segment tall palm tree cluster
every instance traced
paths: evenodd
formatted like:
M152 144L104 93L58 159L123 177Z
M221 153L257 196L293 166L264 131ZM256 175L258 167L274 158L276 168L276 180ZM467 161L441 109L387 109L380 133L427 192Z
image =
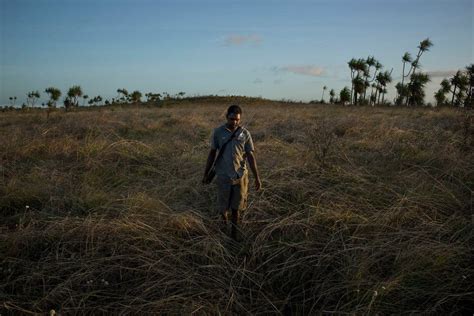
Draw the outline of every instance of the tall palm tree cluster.
M387 92L387 86L392 80L392 75L393 69L389 71L382 71L383 65L373 57L370 56L365 59L351 59L348 63L351 73L351 91L350 102L356 105L360 103L373 105L385 103L385 96ZM402 58L402 75L401 82L396 84L397 96L395 100L395 104L400 105L420 105L424 103L424 88L429 79L428 75L420 72L416 72L420 67L420 58L433 44L428 38L420 42L416 56L414 60L407 51ZM371 88L370 97L367 99L367 91L369 87ZM406 79L410 81L405 82Z
M373 105L383 103L385 94L387 93L386 85L392 81L391 74L393 70L389 71L382 71L383 65L376 59L372 56L368 56L367 58L361 58L357 59L353 58L348 62L351 74L351 84L350 97L347 101L353 104L369 104ZM341 100L346 98L347 93L344 91L341 96ZM370 87L370 95L366 94Z
M333 89L330 90L330 103L357 104L367 105L386 104L385 96L387 93L387 85L392 82L392 76L393 68L389 71L383 69L383 65L373 55L366 58L352 58L348 63L351 79L351 88L345 87L339 92L339 99L335 99L335 93ZM398 105L421 105L425 95L423 89L427 82L429 82L429 75L416 71L420 69L420 58L433 44L428 38L420 42L416 56L414 60L407 51L402 58L402 75L401 82L396 84L397 96L394 102ZM327 87L323 85L323 91L321 101L324 104L324 94ZM405 80L409 80L406 84Z
M379 104L386 104L385 97L387 90L387 85L392 82L392 75L393 69L382 71L383 66L373 55L366 58L352 58L348 63L351 79L351 89L344 87L340 92L338 101L335 97L335 93L332 88L330 92L330 103L335 103L339 102L343 104L351 103L355 105L362 104L374 105ZM423 104L424 93L423 88L430 78L425 74L416 72L420 67L419 61L422 54L432 46L432 42L428 39L424 39L418 46L419 50L414 61L408 51L402 58L403 65L402 74L402 82L396 85L398 94L396 100L396 104ZM323 93L321 101L324 103L324 93L327 87L323 85ZM405 73L407 63L410 63L410 67L407 73ZM407 77L411 77L409 83L404 84Z
M473 107L474 105L473 99L474 87L474 64L466 66L465 70L458 70L454 76L448 79L443 79L440 85L440 89L434 95L438 106L449 105L454 106L458 106ZM451 100L449 101L445 94L451 94Z
M362 104L374 105L379 104L386 104L385 96L387 92L387 85L392 82L392 75L393 69L383 71L383 65L371 55L366 58L352 58L348 63L351 79L351 88L345 87L340 91L339 100L334 99L334 91L331 95L330 103L339 101L344 104L350 103L355 105ZM402 71L401 82L396 84L397 95L395 99L395 105L423 105L425 96L424 87L430 80L429 76L425 73L417 71L421 69L420 60L421 56L434 44L427 38L420 42L418 46L418 51L414 59L408 51L402 57ZM457 83L454 89L458 88L458 95L461 84ZM468 94L472 100L472 88ZM445 94L449 91L443 90Z
M433 44L428 37L419 43L418 47L418 51L414 59L408 51L402 57L402 81L398 83L395 87L397 91L397 96L394 102L398 105L412 106L419 105L423 105L425 96L424 89L425 86L430 80L429 76L425 73L415 71L422 69L421 68L420 59L423 54L428 51L433 45ZM405 79L409 79L408 83L405 83ZM409 67L406 67L408 63Z

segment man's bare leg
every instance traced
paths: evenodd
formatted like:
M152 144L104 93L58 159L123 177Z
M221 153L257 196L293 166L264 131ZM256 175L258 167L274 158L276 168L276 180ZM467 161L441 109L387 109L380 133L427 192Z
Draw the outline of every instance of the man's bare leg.
M227 210L220 214L222 215L221 229L224 233L228 233L228 229L227 229L229 221L229 215Z
M238 210L232 209L231 218L231 238L234 238L232 239L237 240L238 222L239 217L239 213Z

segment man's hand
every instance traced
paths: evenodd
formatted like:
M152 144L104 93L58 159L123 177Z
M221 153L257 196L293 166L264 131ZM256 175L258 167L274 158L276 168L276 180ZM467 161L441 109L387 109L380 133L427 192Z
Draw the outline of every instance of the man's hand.
M255 189L256 191L260 191L261 187L262 189L262 184L259 178L256 178L255 181Z
M215 149L211 149L209 153L205 168L204 175L201 182L203 183L201 184L210 184L211 182L208 176L207 176L210 170L215 159L217 150Z

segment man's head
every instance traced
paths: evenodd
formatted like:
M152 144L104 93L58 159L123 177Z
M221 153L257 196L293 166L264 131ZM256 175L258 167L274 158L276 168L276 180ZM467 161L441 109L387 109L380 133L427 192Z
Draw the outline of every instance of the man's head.
M239 125L242 112L242 109L237 105L232 105L228 108L226 116L227 120L227 125L228 127L233 129L237 127Z

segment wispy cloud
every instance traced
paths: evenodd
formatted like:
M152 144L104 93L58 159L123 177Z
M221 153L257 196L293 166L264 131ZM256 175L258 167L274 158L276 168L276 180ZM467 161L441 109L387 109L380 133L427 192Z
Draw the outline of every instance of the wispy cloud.
M230 35L224 38L223 43L226 46L239 46L247 44L256 45L260 45L263 41L263 39L258 35L253 34L249 35L237 35L233 34L235 35Z
M263 83L262 79L258 78L257 78L252 82L255 84L259 84Z
M446 78L453 77L456 73L459 70L433 70L429 71L421 71L426 74L431 78L433 79L438 78ZM402 79L401 75L397 76L396 75L393 79L394 81L398 81ZM407 80L409 81L410 79L405 78L405 80Z
M433 78L446 78L454 76L456 74L457 70L435 70L431 71L427 71L426 74Z
M309 76L318 77L324 76L326 73L325 69L321 67L312 65L290 65L288 66L281 67L277 67L271 68L274 70L272 71L281 72L289 72L297 74L305 75Z

